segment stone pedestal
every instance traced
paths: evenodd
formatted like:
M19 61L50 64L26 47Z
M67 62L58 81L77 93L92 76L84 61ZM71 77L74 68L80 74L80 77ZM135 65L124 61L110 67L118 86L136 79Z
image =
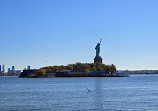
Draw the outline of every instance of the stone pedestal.
M98 57L95 57L94 62L95 63L102 63L102 58L100 56L96 56Z

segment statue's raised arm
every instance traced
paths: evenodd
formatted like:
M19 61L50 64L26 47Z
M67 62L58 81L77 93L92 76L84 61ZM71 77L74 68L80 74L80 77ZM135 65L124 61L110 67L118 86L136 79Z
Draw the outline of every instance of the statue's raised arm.
M102 41L102 40L101 38L100 41L100 45Z

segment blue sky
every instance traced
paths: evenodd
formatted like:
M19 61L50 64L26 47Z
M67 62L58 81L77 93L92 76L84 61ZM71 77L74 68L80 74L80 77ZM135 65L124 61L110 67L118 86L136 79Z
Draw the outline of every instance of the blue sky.
M0 45L1 49L0 54L0 64L5 64L7 68L14 65L16 69L23 69L29 65L33 68L38 68L50 65L66 65L70 63L82 62L85 63L92 63L95 56L95 46L101 37L103 40L101 46L101 55L105 64L115 64L119 70L130 69L128 70L141 69L158 69L158 53L157 49L158 47L157 43L158 39L158 0L0 0Z

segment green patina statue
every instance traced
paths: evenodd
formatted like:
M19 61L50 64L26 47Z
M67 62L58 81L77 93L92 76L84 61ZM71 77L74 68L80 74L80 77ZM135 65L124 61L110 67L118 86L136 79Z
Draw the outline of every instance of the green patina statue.
M100 57L100 47L102 39L101 39L99 43L98 42L95 48L96 52L96 57Z

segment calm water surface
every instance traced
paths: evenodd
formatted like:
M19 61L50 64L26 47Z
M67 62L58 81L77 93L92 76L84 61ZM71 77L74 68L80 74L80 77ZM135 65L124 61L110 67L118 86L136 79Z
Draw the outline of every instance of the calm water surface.
M154 111L158 110L158 74L153 75L131 75L131 77L117 78L113 77L113 78L108 77L108 78L68 78L29 78L7 77L0 77L0 110L9 111L9 110L16 111L34 110L35 111L39 110L44 111L42 110L49 111L73 111L77 110L79 111L90 110L99 111L103 110L108 111L138 111L147 110ZM87 88L91 90L91 92L87 92Z

